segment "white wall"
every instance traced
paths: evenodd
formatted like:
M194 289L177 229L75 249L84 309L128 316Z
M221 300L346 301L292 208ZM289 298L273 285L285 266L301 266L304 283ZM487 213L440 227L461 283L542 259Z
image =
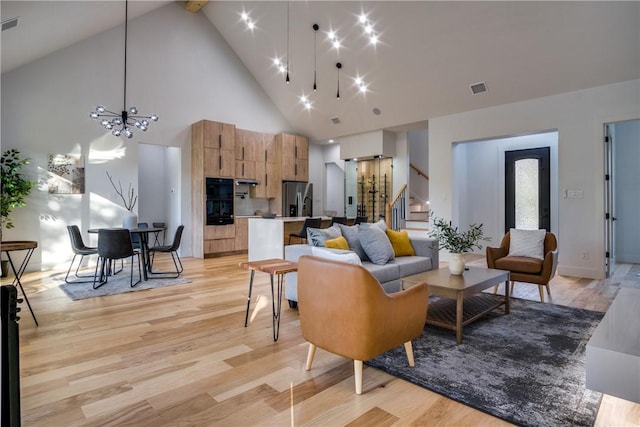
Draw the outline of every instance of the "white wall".
M454 207L451 219L464 229L469 224L482 223L486 235L491 238L488 246L498 246L504 234L505 214L505 170L504 165L505 151L544 147L550 147L550 170L551 204L550 209L551 231L558 234L558 189L557 141L558 136L556 132L454 144L453 157L454 164L459 165L453 178L453 193ZM485 254L484 249L473 252Z
M604 278L604 248L603 123L631 119L640 118L640 80L625 82L490 108L430 119L429 124L429 162L431 207L440 217L451 218L453 213L453 177L458 171L452 164L452 145L457 142L511 135L529 134L554 129L558 129L558 185L560 194L567 189L581 189L584 193L584 199L558 199L559 274L592 278ZM582 259L581 254L586 251L590 253L591 259Z
M203 118L236 124L239 128L269 133L294 132L203 13L191 14L179 3L172 3L129 22L127 103L138 107L141 112L159 114L160 121L151 125L150 130L126 141L105 133L102 127L87 114L99 104L120 110L123 102L123 83L124 27L120 26L2 75L1 80L2 122L1 133L3 150L16 147L33 160L27 172L35 178L40 168L45 168L48 153L79 153L86 157L86 194L53 196L41 191L33 191L26 207L18 210L14 216L15 229L7 231L3 238L38 240L39 246L30 265L33 269L58 267L65 268L71 256L66 224L78 224L82 230L92 227L121 225L122 210L105 175L107 170L126 185L131 182L138 192L139 143L176 147L180 155L167 158L165 165L172 167L167 216L173 225L184 223L183 255L191 255L190 198L190 125ZM144 215L146 207L138 206Z
M323 210L336 211L336 216L345 216L345 171L338 166L334 161L330 163L326 163L326 184L325 201Z
M428 129L421 129L408 132L407 136L409 148L409 157L410 163L428 175ZM414 169L410 168L409 191L415 196L425 202L429 200L429 181L417 173Z
M614 254L616 262L640 263L640 131L640 120L634 120L614 124L615 132L613 143L614 168L612 172L614 187L614 205L613 216L617 218L614 224L615 229Z
M139 151L139 160L138 181L139 191L138 222L146 222L151 226L153 222L167 222L167 207L170 205L168 199L170 195L168 188L168 180L166 164L167 151L167 147L142 143L138 145Z

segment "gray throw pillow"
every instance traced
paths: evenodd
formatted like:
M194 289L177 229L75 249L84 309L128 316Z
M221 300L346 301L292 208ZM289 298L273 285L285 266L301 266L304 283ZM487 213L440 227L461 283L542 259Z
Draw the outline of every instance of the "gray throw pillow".
M339 223L337 224L333 224L338 226L341 232L342 236L346 239L349 246L349 249L353 251L359 256L362 261L368 261L369 259L366 253L362 247L358 235L358 231L359 225L349 226L344 225Z
M335 224L332 226L324 229L312 228L307 228L307 240L309 245L319 247L325 247L325 241L329 239L333 239L341 236L341 231Z
M362 223L358 231L358 237L361 245L371 262L378 265L384 265L395 257L393 247L385 231L383 231L378 223L372 224L368 224Z

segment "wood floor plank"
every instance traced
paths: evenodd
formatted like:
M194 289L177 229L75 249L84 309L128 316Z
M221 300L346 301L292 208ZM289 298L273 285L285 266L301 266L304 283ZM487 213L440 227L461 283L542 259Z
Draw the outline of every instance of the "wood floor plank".
M76 426L121 425L150 426L273 425L284 426L295 425L465 425L502 426L508 423L375 369L365 367L363 375L363 395L354 395L353 362L319 349L310 372L304 370L307 346L301 335L298 312L283 304L279 341L273 343L269 275L257 274L252 302L254 308L260 298L264 303L248 327L244 327L249 274L237 265L246 259L246 254L218 258L183 260L187 284L72 302L57 286L53 276L60 272L32 272L24 275L23 283L40 324L38 328L24 311L20 322L22 419L25 426ZM557 276L551 282L551 297L544 296L548 303L605 311L621 286L640 286L626 276L631 266L622 264L616 267L610 280L594 280ZM605 395L596 422L597 426L639 426L640 405ZM526 284L516 284L515 297L539 301L538 287ZM482 266L484 259L480 256L470 260Z

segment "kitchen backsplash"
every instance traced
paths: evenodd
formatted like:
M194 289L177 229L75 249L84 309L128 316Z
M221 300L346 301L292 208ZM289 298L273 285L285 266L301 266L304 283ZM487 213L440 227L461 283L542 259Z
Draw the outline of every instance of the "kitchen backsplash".
M235 216L247 216L254 215L256 211L269 212L269 199L263 198L251 198L249 195L249 185L237 185L235 188Z

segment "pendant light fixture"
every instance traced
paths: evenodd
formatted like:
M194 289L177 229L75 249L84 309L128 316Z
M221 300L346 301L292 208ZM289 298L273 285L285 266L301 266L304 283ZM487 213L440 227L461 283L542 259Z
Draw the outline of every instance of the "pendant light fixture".
M129 138L133 137L132 127L137 128L142 131L146 131L150 124L149 120L154 121L158 121L158 116L154 114L147 116L139 115L137 108L132 106L128 111L126 105L127 63L127 44L128 22L128 0L125 0L125 33L124 56L124 87L123 108L121 113L116 113L109 110L102 106L97 106L95 111L90 113L91 118L100 120L100 124L110 131L113 135L118 137L123 135Z
M290 55L290 14L289 10L290 6L290 2L288 0L287 3L287 57L286 76L285 80L288 85L290 83L289 72L289 67L290 61L289 63Z
M317 24L313 24L314 36L314 74L313 87L313 91L316 92L317 90L317 33L319 29L319 25Z
M340 70L342 67L342 65L339 61L337 64L336 62L337 74L337 99L340 99Z

